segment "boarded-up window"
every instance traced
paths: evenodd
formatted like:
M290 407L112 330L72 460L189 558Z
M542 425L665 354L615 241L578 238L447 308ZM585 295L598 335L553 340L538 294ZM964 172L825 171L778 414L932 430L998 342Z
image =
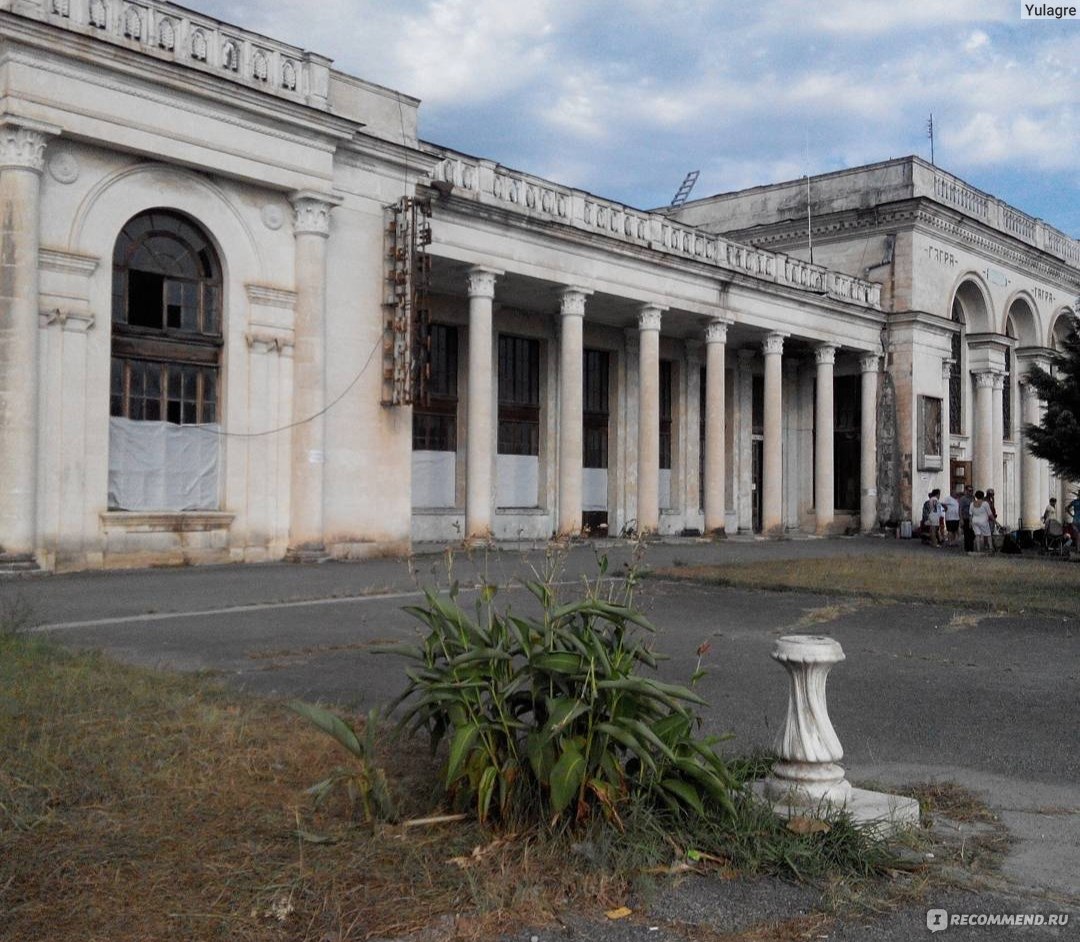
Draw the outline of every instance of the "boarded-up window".
M608 468L609 386L610 356L607 351L585 350L583 361L583 467L588 468Z
M435 324L430 327L430 375L428 385L429 394L427 403L413 405L413 449L424 451L457 451L458 369L458 330L454 326Z

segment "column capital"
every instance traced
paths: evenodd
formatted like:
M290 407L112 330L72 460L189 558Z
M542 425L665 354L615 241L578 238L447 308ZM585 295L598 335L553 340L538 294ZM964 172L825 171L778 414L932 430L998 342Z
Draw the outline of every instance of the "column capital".
M995 371L990 374L993 387L996 390L1003 390L1005 383L1005 374Z
M992 388L994 384L994 372L987 370L974 373L976 386L980 388Z
M771 332L766 336L762 342L762 348L764 355L782 355L784 342L788 334L778 332Z
M467 273L467 289L469 297L494 298L496 278L504 273L500 270L477 266L470 269Z
M314 191L298 191L290 194L290 202L294 210L294 235L310 234L327 237L329 233L330 213L334 206L339 205L343 200L339 197L331 194Z
M646 303L641 306L638 317L638 327L639 331L645 331L652 330L659 331L661 327L662 314L668 309L652 303Z
M25 169L40 174L44 171L44 156L46 147L50 139L59 133L59 129L37 124L36 122L2 121L0 125L0 169L7 168Z
M1036 402L1039 400L1039 392L1036 386L1031 382L1029 378L1025 376L1021 376L1019 380L1021 394L1024 399L1029 401Z
M584 317L585 312L586 298L594 293L590 290L578 287L569 286L559 290L560 302L560 312L563 317L571 316Z
M875 353L867 354L860 357L860 372L865 373L878 372L880 368L880 355Z
M941 363L942 371L942 379L947 381L951 378L952 372L952 368L954 361L950 358L944 358Z
M823 343L815 347L815 360L818 366L827 365L834 365L837 346L829 343Z
M723 318L714 318L705 326L705 342L710 344L715 343L726 343L727 339L727 334L731 321Z

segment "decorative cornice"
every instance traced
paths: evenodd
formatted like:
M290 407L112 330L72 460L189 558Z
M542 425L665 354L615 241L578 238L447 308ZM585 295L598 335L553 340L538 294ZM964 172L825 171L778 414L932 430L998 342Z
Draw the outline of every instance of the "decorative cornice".
M481 267L474 267L467 272L467 290L469 298L494 298L496 278L504 272L493 269Z
M826 343L815 346L815 361L818 366L831 366L835 364L835 358L838 346Z
M652 303L647 303L641 306L638 317L638 327L639 331L660 331L663 313L668 309Z
M776 355L782 355L784 340L788 335L784 333L777 332L773 332L766 335L762 342L762 351L765 356Z
M102 261L97 257L68 252L61 250L45 248L39 248L39 267L44 270L67 274L79 274L88 277L94 273Z
M559 292L560 298L560 314L564 317L571 316L584 317L585 311L586 298L594 292L590 290L577 287L565 287Z
M244 286L250 302L257 305L278 308L291 311L295 309L297 297L295 292L275 287L249 283Z

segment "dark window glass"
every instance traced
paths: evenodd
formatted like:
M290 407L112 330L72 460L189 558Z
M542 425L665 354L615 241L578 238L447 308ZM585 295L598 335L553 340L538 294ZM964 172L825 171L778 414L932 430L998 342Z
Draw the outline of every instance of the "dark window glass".
M501 335L498 342L499 362L499 384L498 391L499 405L498 450L500 454L539 456L540 380L539 340Z
M699 508L704 509L705 471L705 444L707 419L706 412L707 388L707 375L706 366L701 366L699 376Z
M949 427L950 434L960 435L963 431L963 403L962 394L963 388L962 375L964 363L963 358L963 325L960 330L953 335L951 341L951 357L953 361L949 382L949 398L950 402ZM959 302L954 300L952 315L953 322L964 324L963 312Z
M191 221L176 212L154 210L130 219L120 234L114 248L112 330L112 374L110 384L110 414L142 421L166 421L178 424L217 422L221 329L221 294L220 265L204 233Z
M1013 439L1012 416L1012 356L1011 349L1005 348L1005 368L1004 385L1002 393L1003 437L1007 439Z
M834 379L834 505L837 510L860 511L861 467L861 376L839 376Z
M752 379L752 434L763 435L764 417L764 376L754 375Z
M660 445L659 468L664 469L672 469L672 423L674 410L673 405L673 363L669 360L661 360L659 365L660 393L659 411L660 433Z
M608 459L610 354L606 351L585 350L583 356L583 466L587 468L608 468Z
M456 432L458 400L458 332L457 327L435 324L430 327L430 360L429 395L427 404L413 405L413 446L414 450L457 451Z

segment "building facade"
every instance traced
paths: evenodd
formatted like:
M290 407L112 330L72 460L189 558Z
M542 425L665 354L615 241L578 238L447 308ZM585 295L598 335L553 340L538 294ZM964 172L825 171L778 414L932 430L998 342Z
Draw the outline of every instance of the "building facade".
M999 520L1011 527L1036 527L1049 496L1057 496L1064 507L1070 482L1060 481L1027 450L1023 426L1039 423L1043 406L1024 376L1031 365L1049 366L1075 315L1080 288L1080 242L915 156L811 178L715 196L686 205L674 215L682 221L760 247L810 257L827 266L879 282L888 325L885 342L887 372L896 391L900 463L896 512L911 513L932 486L960 488L966 483L996 490ZM942 427L941 449L926 429Z
M952 455L1001 470L1003 488L1031 473L1015 429L1036 407L1016 391L1008 413L994 384L967 386L967 377L989 375L1021 391L1024 363L1045 356L1077 275L1076 243L1038 224L1028 242L993 225L1007 210L994 203L981 220L920 191L897 199L907 212L940 214L956 231L900 221L873 232L874 251L893 245L893 261L876 267L854 263L854 242L815 250L815 265L784 239L782 212L762 218L772 245L726 204L694 203L678 213L645 212L419 140L417 100L339 72L323 57L158 0L3 0L0 8L0 499L0 562L53 569L402 554L416 541L536 538L580 533L853 531L911 514L912 493L947 477L947 457L915 447L950 427ZM952 359L963 378L958 400L942 371ZM957 233L967 225L982 235L970 245ZM1015 279L1009 296L992 271Z

